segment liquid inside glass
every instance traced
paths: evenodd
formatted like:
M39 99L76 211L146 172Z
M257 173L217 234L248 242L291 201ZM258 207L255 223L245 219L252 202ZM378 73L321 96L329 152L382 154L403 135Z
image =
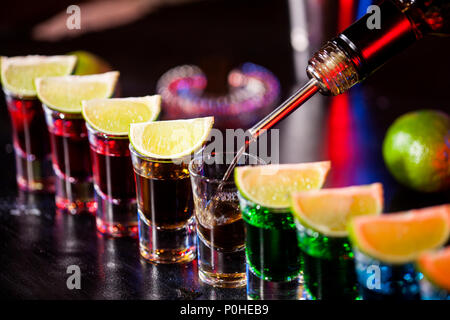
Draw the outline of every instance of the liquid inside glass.
M115 136L104 134L93 129L88 124L89 136L96 201L98 206L96 217L97 229L103 234L115 237L129 236L136 237L138 233L135 183L129 147L129 140L127 136Z
M51 165L50 146L50 141L44 114L41 102L37 98L31 99L23 99L15 97L6 92L5 93L6 102L12 125L12 134L16 159L16 174L19 187L25 190L36 191L47 191L52 192L54 188L53 170Z
M61 178L68 179L72 182L80 182L91 181L92 177L92 169L90 155L90 150L87 132L84 119L58 119L53 122L53 126L50 130L50 135L53 152L53 163L56 174Z
M272 212L268 209L262 207L255 204L252 206L243 206L241 201L242 214L246 225L246 253L247 261L252 272L261 278L271 281L289 281L299 276L300 272L301 262L295 224L294 220L290 212Z
M298 236L301 252L303 276L305 287L312 299L329 300L354 300L359 298L359 294L356 277L354 257L349 241L347 237L339 238L327 237L310 229L304 227L298 223Z
M131 148L136 182L140 252L143 257L153 263L182 263L192 261L196 255L196 243L195 220L193 214L193 199L190 179L187 164L178 164L168 161L142 158Z
M94 193L92 181L92 167L90 153L90 149L87 129L82 115L77 113L64 113L53 110L44 105L47 125L50 136L52 151L52 160L53 166L56 176L56 193L55 200L57 208L68 212L72 214L77 214L85 212L91 213L95 213L97 206L94 200Z

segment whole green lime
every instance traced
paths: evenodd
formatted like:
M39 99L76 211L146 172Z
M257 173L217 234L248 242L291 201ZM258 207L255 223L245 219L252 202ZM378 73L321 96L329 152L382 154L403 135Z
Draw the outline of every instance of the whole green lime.
M104 60L98 56L86 51L80 50L72 52L68 53L68 54L77 56L77 64L73 74L77 75L87 75L107 72L112 70L108 63Z
M429 192L444 191L450 187L450 117L443 112L432 110L422 110L408 113L398 118L390 127L387 132L383 145L383 157L388 168L397 181L408 187L418 191Z

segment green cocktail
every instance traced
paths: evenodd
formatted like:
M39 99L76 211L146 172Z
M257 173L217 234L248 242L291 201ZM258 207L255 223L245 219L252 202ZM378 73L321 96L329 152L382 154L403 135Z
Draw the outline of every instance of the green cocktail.
M329 162L321 162L291 165L275 165L244 167L237 168L235 172L235 179L239 192L240 207L246 228L247 293L249 299L299 299L302 295L302 286L299 286L301 278L301 264L300 249L298 245L295 222L289 207L290 200L289 196L291 192L317 189L322 186L329 169Z
M331 299L340 299L353 300L359 297L355 270L354 257L348 238L328 237L298 224L298 237L301 250L303 275L306 290L310 295L312 299L330 300Z
M377 215L381 213L383 204L383 193L381 184L332 189L325 189L314 191L296 193L292 195L292 211L296 220L297 231L302 260L303 277L306 291L311 299L330 300L350 300L359 299L354 257L348 236L347 227L348 222L352 217L364 215Z
M242 215L246 225L246 255L248 266L255 275L265 280L274 281L289 281L297 277L300 271L300 251L298 246L295 223L290 211L265 208L241 197L240 203Z

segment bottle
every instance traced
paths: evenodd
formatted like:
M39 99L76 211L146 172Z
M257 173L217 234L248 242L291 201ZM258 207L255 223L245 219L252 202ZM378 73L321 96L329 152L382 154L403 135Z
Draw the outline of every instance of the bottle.
M358 83L364 80L391 58L405 49L416 41L428 34L443 35L450 34L450 0L386 0L378 4L381 22L378 29L369 27L373 21L372 13L368 13L332 40L328 42L310 59L307 69L308 76L317 81L321 93L328 95L338 95L345 92Z
M223 181L228 179L238 160L248 146L262 134L293 112L318 92L328 95L338 95L347 91L356 84L363 81L391 58L427 34L450 35L450 0L384 0L379 3L381 22L380 28L369 29L368 24L371 14L366 15L357 21L335 38L327 43L309 61L307 71L310 81L301 88L268 115L248 130L251 137L239 151L224 174Z

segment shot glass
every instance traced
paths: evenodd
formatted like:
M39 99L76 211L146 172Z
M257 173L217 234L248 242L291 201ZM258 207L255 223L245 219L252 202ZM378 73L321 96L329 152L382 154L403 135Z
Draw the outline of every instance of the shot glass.
M356 277L354 258L351 246L348 237L329 237L307 227L295 219L299 244L301 252L303 278L306 297L312 300L354 300L359 299L359 294Z
M355 258L355 265L357 277L362 298L366 300L420 300L420 291L419 282L423 275L416 270L413 262L409 263L394 265L386 263L371 257L353 247Z
M239 200L246 231L247 289L247 298L253 300L292 300L303 299L304 293L301 284L301 260L296 231L295 221L289 209L266 208L259 204L245 198L239 193Z
M93 128L86 123L89 139L91 154L95 199L97 204L96 219L97 230L101 233L109 236L116 237L128 236L137 237L138 233L137 220L136 194L132 163L130 153L128 136L112 135L101 132Z
M138 211L139 247L141 256L150 262L158 264L173 263L184 263L192 261L196 256L196 242L195 221L193 213L193 202L191 185L188 168L189 161L175 161L145 157L137 152L130 144L131 156L135 175Z
M45 112L47 125L50 136L52 151L52 162L56 177L56 193L55 197L56 207L71 214L77 214L85 212L91 213L95 213L96 209L96 205L93 195L92 172L88 134L84 119L80 113L66 113L53 110L43 104Z
M51 162L50 140L45 121L45 117L41 102L36 98L27 98L17 97L4 89L5 98L12 125L12 133L16 164L16 179L19 189L26 191L31 191L54 192L54 177Z
M234 152L227 153L199 154L190 162L189 169L192 184L197 232L198 275L202 281L212 286L233 288L245 286L246 282L245 257L245 235L244 222L240 211L236 185L232 176L224 183L222 179L231 161L235 156ZM244 153L241 157L238 165L265 164L262 160L254 156Z

